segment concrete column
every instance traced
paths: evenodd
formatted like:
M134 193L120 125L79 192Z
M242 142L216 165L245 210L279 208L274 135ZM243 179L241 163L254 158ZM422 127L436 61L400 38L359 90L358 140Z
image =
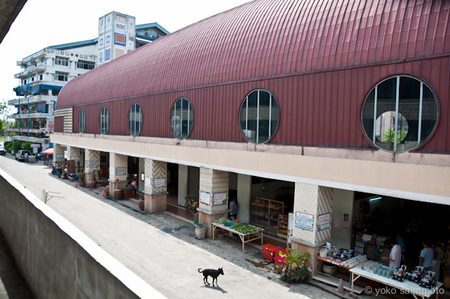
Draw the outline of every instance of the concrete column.
M185 197L187 196L188 184L188 166L184 165L178 165L178 205L183 206L184 206L185 202Z
M207 226L206 233L207 237L212 238L211 225L212 222L222 217L227 217L229 212L228 205L229 197L228 199L229 181L229 173L201 167L200 170L200 207L198 208L199 214L199 223L205 224ZM224 198L224 202L217 201L215 202L214 198Z
M69 155L68 159L71 160L80 161L81 159L81 152L80 148L70 146L72 147L68 147L68 151Z
M53 161L59 162L63 162L65 161L64 154L65 147L58 144L54 144L54 150Z
M145 188L145 159L143 158L139 158L139 170L137 179L138 185L138 189L136 189L140 192L143 192ZM141 180L141 174L144 173L144 181Z
M85 164L85 168L86 178L87 182L92 181L94 181L100 177L94 177L94 175L98 175L99 174L100 166L100 153L101 152L93 150L87 149L85 151L85 157L86 161Z
M110 167L109 186L110 196L112 197L114 193L114 189L124 189L127 182L127 177L128 171L127 167L128 165L128 161L127 156L113 153L110 153L109 158L110 156Z
M314 276L318 259L313 258L317 256L320 249L325 243L331 239L331 228L333 193L333 189L331 188L314 185L299 183L295 183L294 215L294 221L293 236L290 238L292 242L292 248L297 249L301 252L309 252L311 255L311 262ZM322 225L319 224L319 219L324 220ZM295 220L307 220L300 223Z
M70 146L70 147L67 148L68 154L69 154L68 157L69 160L74 160L75 162L77 173L80 171L81 171L81 149L79 148ZM79 165L80 167L80 168L78 167Z
M167 164L166 162L151 160L153 159L145 159L145 177L144 200L145 200L144 207L145 211L152 213L156 213L168 210L167 209Z
M237 218L243 222L250 222L250 217L251 195L251 181L252 177L247 175L238 174L237 185Z

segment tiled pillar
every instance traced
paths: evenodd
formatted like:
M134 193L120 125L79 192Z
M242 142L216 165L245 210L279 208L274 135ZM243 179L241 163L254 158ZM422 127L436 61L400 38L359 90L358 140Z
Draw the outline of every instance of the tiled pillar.
M293 236L290 238L292 242L292 248L297 249L301 252L309 252L311 255L311 262L314 276L318 259L314 258L317 256L319 251L324 244L331 239L332 211L333 189L316 185L296 183L295 188L294 215L294 221Z
M229 212L228 206L229 174L230 173L226 172L200 167L200 201L198 210L199 212L199 223L205 224L207 228L206 233L207 237L212 238L211 225L212 222L222 217L227 217Z
M85 160L86 158L85 166L85 170L87 182L92 181L99 178L94 178L94 173L95 175L99 174L100 166L100 152L94 150L86 149L85 154Z
M114 191L116 189L124 189L127 182L127 175L128 171L127 167L128 165L128 161L127 156L113 153L110 153L109 157L110 161L109 187L110 196L113 197Z
M81 152L80 148L71 146L67 148L69 154L68 159L70 160L74 160L75 162L77 174L80 171L79 166L81 167Z
M167 209L167 163L150 159L145 159L145 163L144 202L144 207L145 211L152 213L156 213L168 210Z
M64 154L65 147L62 146L58 144L54 144L54 151L53 160L57 162L63 162L65 161Z

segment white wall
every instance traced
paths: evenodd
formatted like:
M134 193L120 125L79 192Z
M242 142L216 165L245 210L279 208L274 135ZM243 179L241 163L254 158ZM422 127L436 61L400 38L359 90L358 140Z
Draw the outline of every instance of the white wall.
M145 173L145 158L139 158L139 171L137 179L138 185L138 191L143 192L145 188L145 181L141 181L141 173Z
M333 195L332 214L332 229L331 233L332 241L332 245L339 245L345 248L351 248L351 239L353 212L354 196L354 192L345 190L338 189L334 189ZM344 214L348 214L348 228L345 227L344 218Z
M179 205L184 206L185 202L185 196L187 195L188 181L188 166L184 165L178 165L178 203Z
M252 177L246 175L238 174L237 185L237 200L238 204L237 209L237 218L243 222L250 222L250 212L251 190L251 183Z

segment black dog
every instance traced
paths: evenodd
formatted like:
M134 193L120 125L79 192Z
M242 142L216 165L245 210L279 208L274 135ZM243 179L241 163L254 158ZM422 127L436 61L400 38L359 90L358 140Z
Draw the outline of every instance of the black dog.
M216 286L218 286L217 281L218 276L220 275L224 275L223 268L219 268L218 270L212 269L206 269L202 271L201 272L201 268L199 268L198 271L199 273L203 273L204 279L203 278L204 284L210 285L208 281L208 276L211 276L213 279L212 283L214 288L214 281L216 281Z

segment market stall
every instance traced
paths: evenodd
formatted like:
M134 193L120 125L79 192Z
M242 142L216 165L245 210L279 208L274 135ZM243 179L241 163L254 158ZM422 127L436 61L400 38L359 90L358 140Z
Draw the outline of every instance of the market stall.
M216 222L212 222L212 239L215 239L215 229L221 229L232 233L238 235L242 243L242 252L246 252L244 249L245 243L251 242L256 240L261 239L261 245L263 245L263 241L264 229L251 225L244 226L242 225L236 225L232 222L225 223ZM241 228L243 229L238 229Z
M353 295L354 282L361 277L369 279L400 290L399 294L400 293L405 294L411 294L417 299L418 296L423 298L429 298L431 295L436 294L436 299L437 299L440 292L439 290L442 286L442 282L436 282L436 286L430 288L420 287L417 283L407 280L402 281L396 280L391 278L392 270L386 267L382 267L382 269L378 271L376 270L378 266L373 265L373 263L368 263L365 269L363 265L357 266L349 270L351 273L351 291Z
M315 280L320 281L324 283L332 285L337 286L339 285L340 279L333 276L334 272L332 268L338 267L347 271L358 265L367 261L367 257L364 255L360 255L356 257L351 256L353 252L352 250L344 249L331 249L323 248L320 253L316 258L318 260L317 267L315 274L312 278ZM343 288L350 291L352 289L348 281L343 281ZM359 287L354 287L352 291L359 294L362 293L363 289ZM324 262L330 264L331 266L324 265ZM347 280L351 281L351 277Z

